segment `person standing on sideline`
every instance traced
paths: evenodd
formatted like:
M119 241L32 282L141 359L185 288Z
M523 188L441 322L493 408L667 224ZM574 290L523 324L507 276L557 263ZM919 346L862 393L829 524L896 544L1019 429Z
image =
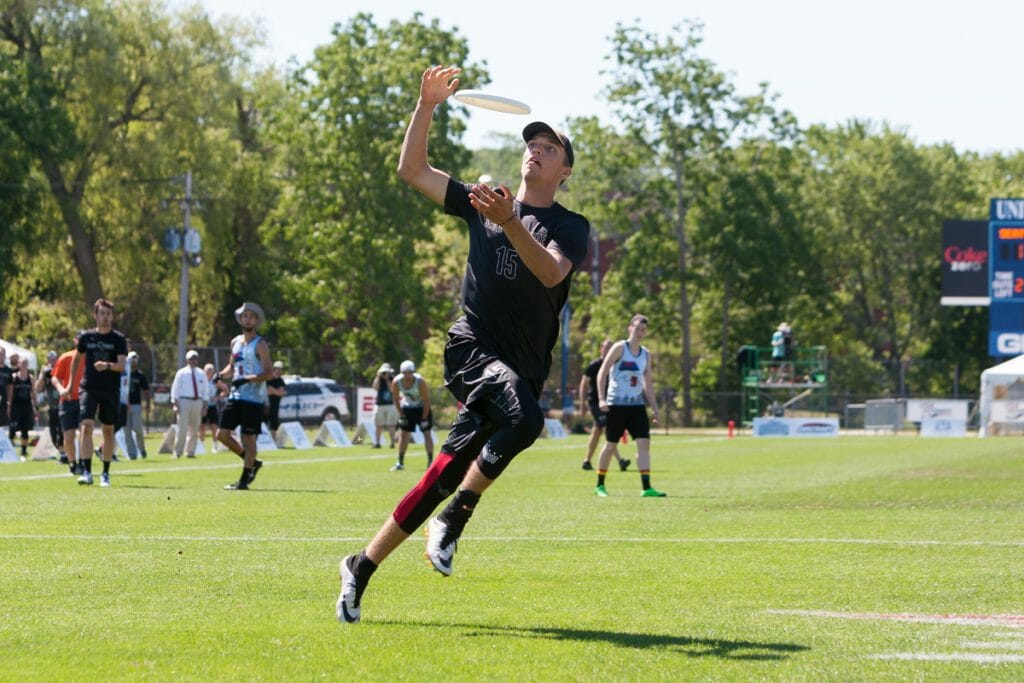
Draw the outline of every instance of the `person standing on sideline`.
M597 391L597 377L603 360L612 344L611 340L605 338L600 347L600 357L587 365L581 378L579 388L579 402L581 407L588 405L594 422L588 442L585 458L582 465L582 470L593 470L592 459L606 424L606 413L600 410ZM631 461L620 457L617 446L613 454L617 460L621 471L626 471Z
M81 462L77 455L78 439L78 432L80 421L79 388L84 375L85 363L80 364L76 375L72 377L71 373L72 363L77 352L75 347L59 356L54 367L51 383L60 397L59 418L70 472L72 476L83 474ZM78 339L86 332L82 330L75 336L73 345L77 348Z
M230 380L232 388L217 433L218 440L243 460L243 470L238 480L225 486L225 490L247 490L264 463L257 458L257 438L261 430L264 404L266 399L266 383L273 375L269 349L265 340L256 333L265 320L263 310L256 303L244 302L234 313L243 333L233 338L231 344L231 355L227 364L220 374L220 378ZM241 443L235 439L232 432L237 427L241 429Z
M219 449L216 433L219 422L219 402L228 395L228 388L223 382L216 378L216 370L214 365L209 363L204 366L203 372L207 379L208 391L206 399L206 409L200 425L199 441L205 443L206 430L209 426L212 443L211 451L216 453Z
M429 389L423 377L415 372L415 364L410 360L401 362L400 369L401 375L392 381L391 390L395 409L398 413L398 425L400 429L397 462L391 467L391 471L399 471L404 469L404 459L411 437L418 425L423 435L427 459L426 466L429 468L433 461L432 416Z
M8 387L7 396L9 415L9 439L14 445L16 433L20 431L21 437L21 460L27 460L29 439L29 433L35 426L35 407L34 394L35 380L29 371L29 362L27 357L19 360L18 366Z
M81 335L78 341L75 355L72 362L71 375L76 376L80 364L85 363L85 369L79 392L81 440L79 450L83 471L78 480L80 484L89 485L93 483L91 464L93 449L93 433L96 417L100 422L103 436L102 451L103 470L100 487L110 487L110 466L114 449L114 431L119 419L120 408L119 403L120 378L127 356L127 341L123 334L113 329L114 306L110 301L101 298L94 303L93 312L96 328Z
M647 412L648 405L652 413L651 420L657 425L658 414L651 376L651 354L641 343L647 331L648 321L645 316L638 314L632 317L628 327L628 338L612 345L602 363L598 376L599 408L607 413L606 442L600 456L597 483L594 494L606 498L605 478L612 454L619 439L627 430L635 442L637 449L637 464L641 474L642 497L662 497L666 495L650 486L650 430Z
M0 427L9 425L9 414L8 391L15 369L7 366L6 349L0 345Z
M786 322L781 322L773 333L771 340L771 360L772 368L771 381L777 382L781 382L785 375L785 330L788 326Z
M276 432L280 425L280 407L281 401L285 394L285 383L282 377L284 363L279 360L273 363L273 374L271 378L267 380L266 385L268 404L268 427L272 434L276 439Z
M129 458L133 460L139 457L143 459L147 458L145 442L145 431L146 417L150 411L150 405L149 382L145 375L138 368L139 357L137 351L130 351L127 357L131 369L128 379L128 410L127 423L124 435ZM143 402L145 402L145 414L143 410Z
M47 407L47 419L49 434L52 443L59 453L59 459L62 464L67 464L68 460L64 449L63 432L60 425L59 413L60 395L52 383L53 371L57 358L57 353L52 350L47 353L47 362L44 368L39 373L34 389L37 394L43 394L45 403Z
M395 447L396 437L395 432L398 421L398 413L394 403L392 388L392 381L394 377L394 369L386 362L380 366L371 386L376 392L376 403L374 416L375 434L373 448L381 448L381 442L382 432L386 430L388 434L391 448Z
M335 606L338 621L352 623L360 621L361 599L371 577L384 559L430 517L435 507L455 493L448 505L427 523L427 556L433 567L444 576L450 576L457 543L481 496L517 454L531 446L544 428L538 398L551 367L551 351L559 335L559 314L568 296L572 275L587 253L590 225L582 215L569 211L554 200L559 187L571 174L575 156L569 138L543 122L532 122L523 129L525 149L521 159L521 183L515 195L506 187L460 183L428 163L427 142L433 111L458 89L458 68L434 66L423 73L417 105L409 123L401 151L398 171L400 178L451 214L467 222L470 245L462 291L463 316L450 327L444 353L444 382L449 391L462 405L445 442L418 484L409 491L364 550L340 561L341 592Z
M206 408L209 389L205 373L198 368L198 352L193 349L186 353L186 364L176 372L171 388L171 405L177 417L177 425L175 443L175 458L181 458L183 453L189 458L194 458L200 425Z

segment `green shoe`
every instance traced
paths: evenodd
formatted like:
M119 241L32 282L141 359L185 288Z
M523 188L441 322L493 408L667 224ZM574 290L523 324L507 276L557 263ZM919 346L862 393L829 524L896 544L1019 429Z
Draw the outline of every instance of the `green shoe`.
M608 493L604 485L600 485L594 488L594 493L599 497L608 497Z
M642 497L666 497L667 494L659 491L653 488L649 488L642 491Z

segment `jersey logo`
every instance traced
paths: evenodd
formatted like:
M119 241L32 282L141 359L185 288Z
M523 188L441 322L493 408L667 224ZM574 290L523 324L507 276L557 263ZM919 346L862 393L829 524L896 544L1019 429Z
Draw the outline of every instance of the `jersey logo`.
M506 278L511 280L516 278L518 259L518 255L517 251L505 246L499 246L496 250L496 273Z
M619 365L619 369L623 371L629 371L638 372L640 369L638 364L635 361L630 360L626 361L622 361Z

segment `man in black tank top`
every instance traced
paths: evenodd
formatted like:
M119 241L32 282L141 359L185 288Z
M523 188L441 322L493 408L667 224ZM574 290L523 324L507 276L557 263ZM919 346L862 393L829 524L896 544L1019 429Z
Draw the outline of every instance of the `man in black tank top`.
M516 455L530 446L543 429L543 415L537 401L551 366L551 352L559 332L559 315L568 296L572 274L585 258L589 235L588 220L555 202L556 189L571 175L575 156L569 138L543 122L530 123L523 131L525 146L521 166L521 183L515 195L506 187L459 183L427 162L427 139L433 111L458 89L457 68L436 66L423 72L418 102L407 129L399 163L400 178L469 226L469 252L462 290L462 317L450 328L444 354L444 384L462 406L440 452L417 485L409 491L364 551L341 560L342 590L335 607L339 622L359 622L362 593L376 567L429 517L442 501L455 494L443 511L427 523L427 556L434 568L443 575L451 575L456 542L482 494Z

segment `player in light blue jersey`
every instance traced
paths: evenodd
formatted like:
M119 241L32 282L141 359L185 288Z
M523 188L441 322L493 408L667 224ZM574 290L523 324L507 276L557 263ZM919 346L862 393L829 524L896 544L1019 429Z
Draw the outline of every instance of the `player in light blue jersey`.
M266 381L274 375L268 344L256 332L266 319L261 307L254 303L244 302L235 312L235 317L243 331L231 341L231 355L227 365L215 379L229 380L232 388L217 433L217 439L244 461L242 473L237 481L224 487L228 490L247 490L263 464L257 457L257 438L261 431L264 403L266 399ZM241 443L234 438L233 430L240 427Z

